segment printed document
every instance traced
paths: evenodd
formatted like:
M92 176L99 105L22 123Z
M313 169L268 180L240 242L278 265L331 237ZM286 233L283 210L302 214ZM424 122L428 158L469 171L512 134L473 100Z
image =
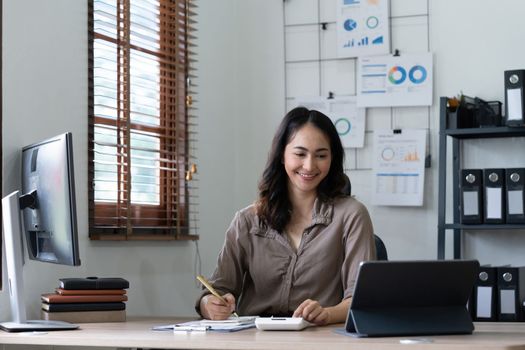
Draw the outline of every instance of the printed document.
M374 169L374 205L402 206L423 206L423 200L425 165L426 145L426 139L427 131L424 129L405 129L397 131L389 130L374 130L374 156L375 160Z
M232 332L255 327L255 322L256 316L243 316L241 317L231 317L225 320L209 320L205 319L180 323L155 326L151 329L158 331L209 331L228 332Z

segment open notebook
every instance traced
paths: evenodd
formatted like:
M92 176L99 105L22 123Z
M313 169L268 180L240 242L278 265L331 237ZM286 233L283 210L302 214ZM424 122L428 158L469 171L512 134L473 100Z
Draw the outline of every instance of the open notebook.
M240 317L231 317L225 320L217 320L219 321L205 319L180 323L155 326L151 329L159 331L209 331L228 332L232 332L255 327L255 322L256 316L244 316Z

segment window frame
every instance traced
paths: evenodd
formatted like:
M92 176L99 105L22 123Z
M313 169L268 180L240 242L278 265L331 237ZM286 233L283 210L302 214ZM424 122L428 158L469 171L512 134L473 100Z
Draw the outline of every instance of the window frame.
M89 237L93 240L196 240L200 237L191 231L190 210L195 203L190 203L191 190L196 188L192 180L197 167L190 163L191 156L189 144L195 134L190 129L192 114L192 94L190 81L191 61L190 43L193 19L192 4L191 0L159 0L159 42L161 47L158 52L134 45L130 39L130 0L116 0L118 11L115 17L123 19L116 24L124 29L114 38L94 31L94 0L88 0L89 20L89 96L88 165ZM158 58L160 83L157 85L160 98L159 126L150 126L134 122L130 119L131 61L131 50L151 55ZM154 133L159 141L159 205L132 203L129 195L131 183L129 175L133 166L131 153L134 149L131 145L131 134L135 132ZM114 119L95 116L95 107L94 46L95 40L102 40L116 45L118 54L123 53L123 64L119 55L118 64L117 75L116 81L123 81L116 85L126 91L117 93L117 114ZM116 175L118 195L116 203L95 201L95 125L104 125L116 128L118 141L115 149L118 158ZM173 18L180 20L179 14L180 6L185 7L184 25L180 22L173 24ZM180 43L178 39L182 25L184 38ZM118 124L123 120L127 121L124 126ZM179 71L181 64L182 60L183 69ZM175 39L175 43L166 40ZM171 30L172 34L164 34ZM182 44L184 48L179 51Z

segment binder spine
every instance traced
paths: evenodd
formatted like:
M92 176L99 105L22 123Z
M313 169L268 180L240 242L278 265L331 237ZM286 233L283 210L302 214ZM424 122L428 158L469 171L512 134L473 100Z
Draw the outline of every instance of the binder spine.
M506 222L510 224L520 224L525 223L525 193L524 195L525 187L525 168L511 168L505 170L506 198Z
M497 321L496 300L497 290L496 273L496 268L488 266L481 266L475 284L473 294L473 321Z
M525 293L525 267L510 267L506 266L497 268L498 280L498 321L510 322L523 321L523 301Z
M512 70L504 72L505 102L505 121L507 126L521 126L525 125L525 82L525 70Z
M484 202L484 222L488 224L500 224L505 223L506 216L505 213L505 169L484 169L483 174Z
M463 224L483 224L483 212L482 208L483 204L482 169L462 169L460 172L460 187L461 192L460 201L461 212L460 221Z

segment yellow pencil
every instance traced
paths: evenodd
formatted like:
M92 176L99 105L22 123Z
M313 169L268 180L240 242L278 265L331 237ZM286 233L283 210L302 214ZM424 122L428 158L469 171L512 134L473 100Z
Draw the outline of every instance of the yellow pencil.
M206 289L219 299L226 304L228 304L228 302L216 291L206 279L205 277L201 275L197 275L197 280L203 284ZM239 317L237 313L235 312L233 312L233 316L238 317Z

